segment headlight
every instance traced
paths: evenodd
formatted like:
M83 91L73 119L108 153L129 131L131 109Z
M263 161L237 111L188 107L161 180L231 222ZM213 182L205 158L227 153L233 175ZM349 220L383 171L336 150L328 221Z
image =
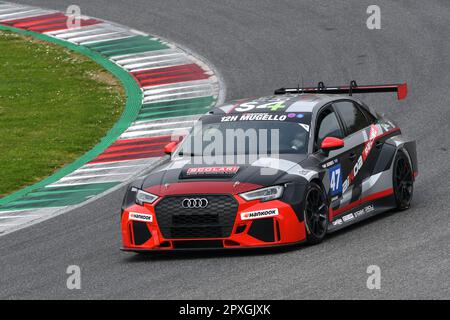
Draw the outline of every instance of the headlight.
M140 205L142 205L145 203L151 204L157 200L158 198L159 197L155 195L141 190L138 190L136 196L136 203Z
M281 197L285 188L282 186L271 186L273 187L269 187L256 190L240 194L240 196L246 200L247 201L256 200L267 201L277 199Z

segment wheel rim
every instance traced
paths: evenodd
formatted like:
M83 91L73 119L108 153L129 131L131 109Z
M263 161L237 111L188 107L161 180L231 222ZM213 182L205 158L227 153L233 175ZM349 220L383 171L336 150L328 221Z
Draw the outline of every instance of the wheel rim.
M394 183L396 197L401 207L408 207L412 198L413 188L413 176L411 168L408 161L403 157L402 157L397 160L394 180L395 184Z
M306 220L309 232L315 236L319 238L323 236L326 232L327 224L327 206L325 205L323 197L321 191L316 188L312 188L308 193L306 199L305 209L306 215Z

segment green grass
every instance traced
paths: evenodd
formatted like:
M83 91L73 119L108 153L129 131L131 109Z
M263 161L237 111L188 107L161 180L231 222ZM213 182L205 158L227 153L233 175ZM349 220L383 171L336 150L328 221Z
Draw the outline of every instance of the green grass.
M41 180L67 164L73 161L95 146L120 117L125 103L124 91L119 81L100 66L81 55L76 54L64 48L12 33L0 31L0 197L4 196Z

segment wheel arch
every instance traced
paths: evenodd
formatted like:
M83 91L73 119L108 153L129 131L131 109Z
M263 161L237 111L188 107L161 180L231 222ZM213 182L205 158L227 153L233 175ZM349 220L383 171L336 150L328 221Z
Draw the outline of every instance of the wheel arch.
M414 176L414 181L418 173L418 164L416 146L416 141L408 139L402 136L396 136L387 140L386 142L396 147L396 149L391 166L391 169L394 164L394 160L400 151L404 152L408 159L412 168Z

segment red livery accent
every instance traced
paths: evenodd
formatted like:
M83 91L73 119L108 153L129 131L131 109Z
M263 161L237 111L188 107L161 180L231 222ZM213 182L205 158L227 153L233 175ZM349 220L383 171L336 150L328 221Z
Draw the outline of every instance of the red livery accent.
M373 147L373 145L378 135L379 131L378 126L376 125L372 125L370 130L369 137L368 141L365 144L365 145L362 156L363 156L363 160L365 161L370 153Z
M380 131L377 125L371 125L370 129L369 138L365 145L361 156L359 157L361 161L356 163L354 168L349 174L346 180L344 191L351 185L354 180L367 159L370 153L373 148L374 143L378 140L384 137L394 133L401 130L399 128L395 128L381 134L379 134Z
M381 134L382 135L378 135L375 140L378 140L382 138L392 134L396 132L399 132L399 134L401 133L401 129L399 127L395 127L397 128L394 128Z
M247 202L235 195L235 198L239 205L238 212L247 211L262 211L274 208L278 208L278 215L271 218L274 237L271 241L264 241L254 237L249 232L253 224L260 219L252 220L242 220L239 213L237 215L230 236L223 238L198 238L166 239L161 232L158 220L158 216L155 213L155 205L146 205L145 207L133 206L129 208L123 213L121 227L122 231L123 247L126 250L157 250L162 251L175 249L178 244L187 243L191 241L198 241L200 244L203 241L214 241L220 244L220 248L261 247L268 246L292 244L300 242L304 240L306 236L304 222L299 221L293 209L287 204L277 200L262 203L257 201ZM135 238L132 225L134 223L129 218L129 212L138 212L142 214L151 215L156 218L151 222L145 223L148 233L152 235L147 241L139 245L134 244ZM278 231L283 229L283 233Z
M406 83L398 85L397 95L398 99L398 100L402 100L406 98L408 93L408 88Z
M258 189L263 187L256 184L243 182L238 184L228 181L224 182L216 181L209 181L206 183L202 181L188 181L174 184L162 185L153 186L144 190L162 197L170 195L199 194L237 194Z

